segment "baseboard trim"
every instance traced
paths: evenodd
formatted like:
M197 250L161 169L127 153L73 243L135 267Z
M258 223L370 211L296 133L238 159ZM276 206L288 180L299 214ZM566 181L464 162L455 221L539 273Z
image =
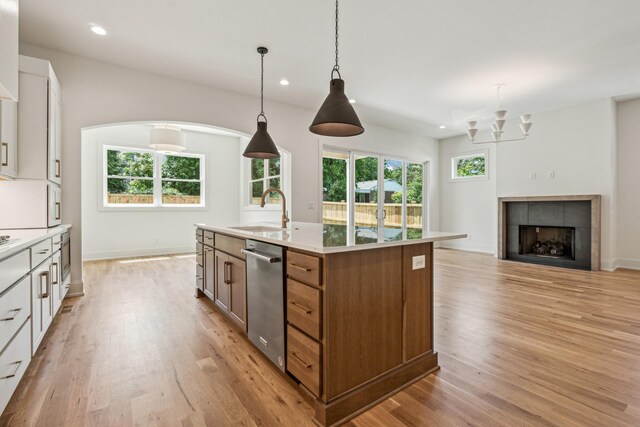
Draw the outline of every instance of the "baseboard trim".
M640 260L634 259L619 259L616 264L616 268L628 269L633 270L640 270Z
M171 254L175 254L194 253L194 246L189 246L187 247L155 248L150 248L126 250L109 251L101 252L87 252L83 253L83 261L91 261L106 260L128 258L136 257L153 256Z
M464 248L456 247L445 246L441 246L436 248L437 249L450 250L479 254L484 255L496 256L496 252L495 251L487 250L476 250Z
M602 260L601 263L601 270L609 272L615 271L618 267L619 269L619 264L620 260L616 259L611 259L609 260Z

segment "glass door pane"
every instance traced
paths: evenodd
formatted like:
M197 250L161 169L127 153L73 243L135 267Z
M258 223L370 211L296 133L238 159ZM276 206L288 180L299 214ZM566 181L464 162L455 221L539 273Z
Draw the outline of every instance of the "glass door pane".
M407 238L421 238L423 229L423 203L424 187L423 183L424 171L424 166L420 163L408 163L406 173L406 194L407 212L406 216Z
M384 239L386 241L402 239L404 204L403 196L404 192L403 181L403 161L399 160L384 159L384 177L383 186L384 190L383 211Z
M378 215L378 168L379 160L377 156L355 155L354 160L355 177L354 182L354 213L355 237L356 243L369 243L373 241L377 241Z
M322 161L323 173L322 177L323 181L323 201L322 214L323 224L337 225L344 226L348 224L348 202L347 198L348 190L348 175L349 153L324 151Z

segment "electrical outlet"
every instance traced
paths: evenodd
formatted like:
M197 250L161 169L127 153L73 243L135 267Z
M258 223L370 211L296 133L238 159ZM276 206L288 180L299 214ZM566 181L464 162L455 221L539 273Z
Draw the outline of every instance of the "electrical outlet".
M552 180L555 179L555 171L549 171L547 175L548 179Z
M535 172L531 172L529 175L530 180L532 181L536 180L536 174Z
M414 256L412 259L412 268L413 270L424 269L426 264L426 259L425 255L421 255L419 256Z

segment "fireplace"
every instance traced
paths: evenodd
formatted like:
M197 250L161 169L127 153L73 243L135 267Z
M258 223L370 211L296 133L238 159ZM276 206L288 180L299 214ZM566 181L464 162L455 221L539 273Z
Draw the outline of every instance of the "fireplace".
M575 260L575 254L574 250L575 244L575 227L538 226L524 225L519 225L519 254L528 256Z
M568 195L564 196L519 196L499 198L499 223L498 256L501 259L560 267L590 270L600 270L600 213L601 197L597 195Z

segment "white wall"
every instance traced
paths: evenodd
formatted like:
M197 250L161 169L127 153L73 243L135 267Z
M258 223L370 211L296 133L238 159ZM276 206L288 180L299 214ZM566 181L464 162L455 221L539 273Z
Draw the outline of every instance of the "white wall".
M110 210L101 207L102 197L103 149L105 145L148 149L150 126L142 124L128 124L101 127L85 130L82 135L81 179L82 193L83 259L99 259L186 252L194 251L193 223L202 222L214 225L224 225L237 221L239 202L238 193L239 177L237 173L239 138L186 131L188 153L205 154L205 208L171 208L164 210L149 210L130 208L126 210Z
M466 136L460 136L443 140L440 147L440 225L443 230L447 230L468 233L467 239L442 242L439 246L495 254L497 246L497 209L495 146L472 144ZM451 181L451 158L455 156L484 151L488 152L488 179L477 179L466 181Z
M617 125L618 139L618 253L620 267L640 269L640 172L638 165L640 158L640 99L618 103Z
M569 108L539 114L535 116L531 135L524 143L519 141L473 146L465 136L441 140L441 160L443 168L449 163L451 153L469 151L477 147L490 149L495 156L489 180L482 182L447 183L445 173L441 175L441 223L443 230L454 227L469 234L471 239L454 243L455 247L472 250L491 248L487 252L495 253L497 249L497 198L505 196L539 195L598 194L603 195L602 218L602 254L603 268L613 268L616 261L616 167L615 104L611 99L602 99ZM505 127L505 139L518 136L517 119L508 121ZM479 138L489 138L485 133ZM535 179L531 179L531 174L535 174Z
M249 135L254 133L258 98L146 73L35 46L22 44L20 48L22 54L50 60L62 87L63 177L63 190L64 196L63 221L74 225L72 253L74 292L82 292L81 237L84 232L81 221L80 155L81 129L104 124L154 120L199 123L230 129ZM319 222L321 213L318 204L320 187L319 178L319 138L308 131L309 124L315 115L315 111L286 105L265 100L265 109L269 118L269 131L276 144L292 153L292 218L297 221ZM341 143L364 149L384 148L385 153L424 160L437 159L437 143L433 140L375 126L370 123L364 123L366 130L364 134ZM437 230L437 199L432 198L432 228ZM437 189L437 175L432 174L432 187Z

